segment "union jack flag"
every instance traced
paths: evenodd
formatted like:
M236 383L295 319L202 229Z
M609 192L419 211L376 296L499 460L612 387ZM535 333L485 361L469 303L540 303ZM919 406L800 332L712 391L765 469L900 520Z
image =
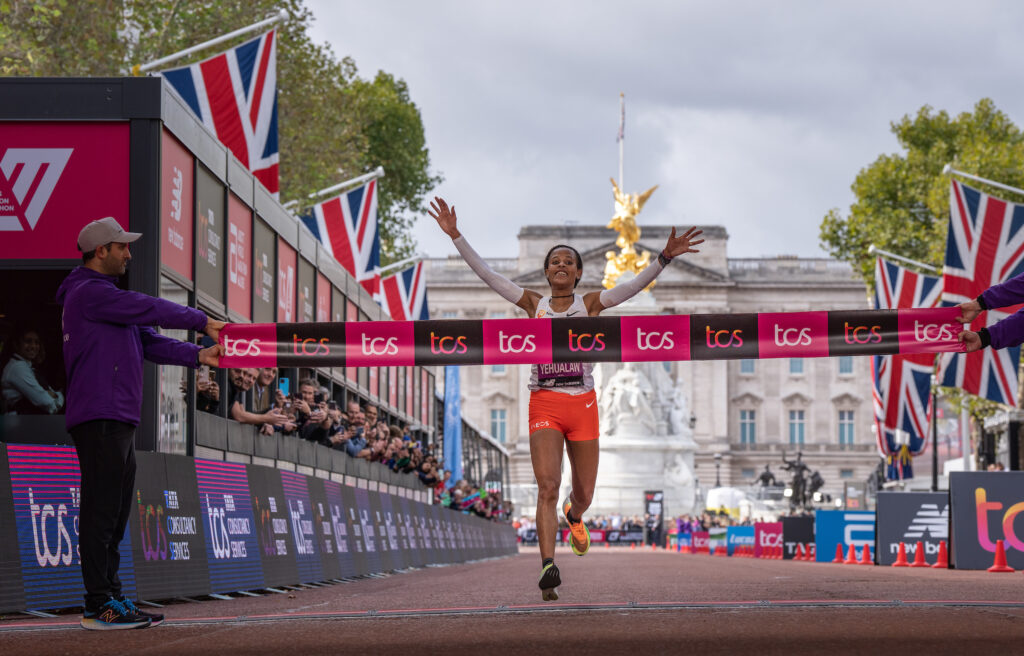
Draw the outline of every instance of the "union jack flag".
M911 478L913 474L908 455L919 455L926 452L930 409L930 378L934 368L935 354L876 356L872 357L873 395L879 451L889 462L888 477L892 480ZM877 257L875 271L874 309L919 308L930 308L939 306L941 289L940 277L916 273ZM906 452L896 438L896 430L905 431L909 437Z
M999 199L972 188L956 180L951 181L950 218L943 278L942 302L944 306L951 306L972 300L987 289L1021 273L1024 269L1024 206ZM940 361L942 386L958 387L969 393L1012 406L1016 405L1020 346L997 350L989 348L964 354L943 354ZM983 312L971 324L973 329L992 325L1021 307L1017 306Z
M379 299L381 278L379 274L380 244L377 217L377 180L372 180L365 185L313 206L311 214L300 217L303 222L326 249L375 299Z
M425 277L424 263L420 262L415 265L389 277L385 277L381 281L382 295L384 299L384 307L393 320L425 320L429 318Z
M160 72L204 124L209 128L277 199L279 192L279 169L276 73L276 32L272 31L233 49L189 66Z

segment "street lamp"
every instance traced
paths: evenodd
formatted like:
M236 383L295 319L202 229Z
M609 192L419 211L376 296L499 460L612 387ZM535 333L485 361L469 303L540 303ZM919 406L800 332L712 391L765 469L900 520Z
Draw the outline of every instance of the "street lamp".
M715 453L714 458L716 470L716 488L721 487L720 476L720 468L722 457L722 453Z

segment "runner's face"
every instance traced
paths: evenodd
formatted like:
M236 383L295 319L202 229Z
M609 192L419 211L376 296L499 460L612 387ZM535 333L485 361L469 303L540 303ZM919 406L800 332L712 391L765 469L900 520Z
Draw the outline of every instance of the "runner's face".
M580 279L581 273L578 268L575 254L569 249L563 248L559 248L552 253L549 259L546 271L546 275L551 285L562 287L566 286L574 287L576 280Z

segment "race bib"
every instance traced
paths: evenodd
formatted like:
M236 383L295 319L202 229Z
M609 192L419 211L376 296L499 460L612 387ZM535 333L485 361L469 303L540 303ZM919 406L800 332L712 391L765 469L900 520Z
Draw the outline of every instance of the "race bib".
M551 363L551 364L537 364L538 380L538 387L543 388L548 388L582 386L584 375L582 363Z

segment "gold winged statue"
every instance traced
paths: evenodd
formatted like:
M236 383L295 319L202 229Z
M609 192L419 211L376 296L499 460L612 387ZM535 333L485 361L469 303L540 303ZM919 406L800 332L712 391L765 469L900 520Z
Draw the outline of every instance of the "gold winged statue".
M641 254L635 253L634 244L640 239L641 231L636 221L637 216L652 193L657 189L657 185L640 194L629 194L621 191L616 181L612 178L615 206L615 213L606 227L617 231L619 235L615 243L620 249L619 254L612 251L606 252L606 261L605 273L602 283L607 290L614 287L620 276L627 271L637 274L647 266L652 254L646 250ZM654 286L653 282L647 287L648 291Z

